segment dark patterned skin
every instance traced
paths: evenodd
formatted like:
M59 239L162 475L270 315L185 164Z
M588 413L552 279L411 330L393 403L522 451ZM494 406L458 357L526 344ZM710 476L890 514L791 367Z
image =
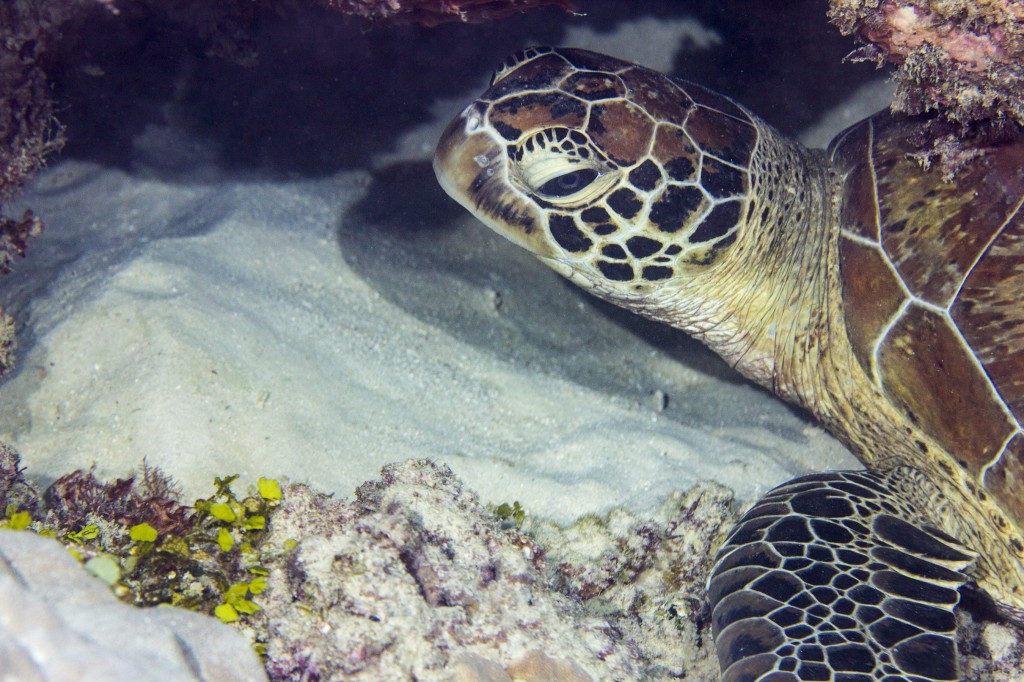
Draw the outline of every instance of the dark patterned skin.
M725 680L958 680L952 616L966 571L1014 616L1024 610L1024 213L1024 132L1007 127L999 142L965 141L978 155L952 183L910 158L911 140L928 135L925 121L878 114L839 135L827 152L808 150L786 139L741 106L713 92L624 61L581 50L532 48L507 59L487 91L448 126L439 144L434 168L444 189L495 231L534 253L546 264L600 297L685 330L705 342L746 376L810 410L857 454L871 472L843 472L799 479L772 492L748 513L720 552L710 588L715 635Z

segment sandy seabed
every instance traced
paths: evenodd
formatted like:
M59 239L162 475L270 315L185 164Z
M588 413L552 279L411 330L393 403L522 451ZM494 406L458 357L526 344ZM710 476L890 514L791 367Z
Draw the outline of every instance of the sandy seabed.
M19 451L30 473L43 479L95 463L99 476L121 476L145 458L179 480L187 498L205 493L214 475L282 476L346 496L388 462L427 457L447 464L487 501L518 500L532 513L562 522L622 505L640 513L654 511L668 494L703 480L718 480L747 502L795 474L859 465L832 437L766 393L745 383L719 360L679 332L640 320L582 293L462 212L436 185L428 163L439 127L473 95L436 105L437 118L414 129L368 167L316 178L284 178L222 169L201 142L170 126L150 125L133 140L133 164L127 169L76 159L55 162L22 200L46 219L47 229L4 285L5 308L18 314L21 342L17 372L0 386L0 437ZM660 30L665 43L695 29L691 22ZM621 44L635 46L636 26L627 24Z
M426 456L448 463L486 499L518 499L533 512L563 520L622 504L650 511L670 492L705 479L719 480L749 499L792 475L813 469L857 465L832 439L766 394L737 380L717 359L676 332L634 320L578 292L525 254L447 206L423 164L406 171L417 195L401 197L411 224L373 222L364 205L376 187L368 172L353 172L315 181L282 182L217 177L203 182L171 182L74 161L57 163L42 176L28 199L49 225L11 284L33 295L17 373L0 388L0 437L19 450L31 473L46 476L95 463L101 476L122 475L144 458L175 476L189 493L199 494L217 474L284 476L347 495L387 462ZM423 217L423 202L438 205L433 216Z

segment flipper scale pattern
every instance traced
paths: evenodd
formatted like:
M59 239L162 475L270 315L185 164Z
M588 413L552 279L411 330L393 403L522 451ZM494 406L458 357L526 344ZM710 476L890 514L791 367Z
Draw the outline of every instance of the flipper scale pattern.
M743 517L719 552L709 585L713 631L725 682L772 682L814 680L845 682L911 681L928 682L958 680L953 609L959 604L959 588L966 580L962 572L973 563L976 555L942 532L917 523L898 483L903 470L838 472L801 477L772 490Z

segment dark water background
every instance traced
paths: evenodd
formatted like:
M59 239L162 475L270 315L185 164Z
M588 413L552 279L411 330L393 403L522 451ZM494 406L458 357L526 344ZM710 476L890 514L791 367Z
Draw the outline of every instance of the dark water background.
M843 57L857 46L827 22L825 0L772 1L730 0L581 0L575 4L586 16L574 17L554 8L535 9L500 21L481 24L448 24L436 27L374 25L324 9L291 7L277 11L255 10L213 37L196 35L196 27L153 10L159 3L126 3L117 17L99 6L86 23L62 41L61 70L51 75L69 141L63 155L123 166L132 164L132 140L148 123L165 123L168 112L195 137L209 141L224 167L316 176L366 164L375 154L387 150L403 131L428 117L428 107L437 98L455 96L486 77L505 56L535 41L559 46L571 25L588 25L599 31L611 31L620 22L645 16L662 18L693 17L725 38L718 48L680 55L673 74L695 80L740 100L787 134L798 132L863 82L878 75L872 64L843 64Z

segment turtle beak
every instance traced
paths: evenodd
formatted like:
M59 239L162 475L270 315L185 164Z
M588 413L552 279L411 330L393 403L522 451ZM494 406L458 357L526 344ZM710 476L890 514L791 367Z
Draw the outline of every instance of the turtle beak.
M469 106L447 126L438 143L433 163L435 174L443 189L471 213L497 233L542 258L549 258L556 255L556 250L539 228L541 217L538 207L523 194L515 189L509 179L509 165L505 149L506 143L484 125L483 105L478 102Z

